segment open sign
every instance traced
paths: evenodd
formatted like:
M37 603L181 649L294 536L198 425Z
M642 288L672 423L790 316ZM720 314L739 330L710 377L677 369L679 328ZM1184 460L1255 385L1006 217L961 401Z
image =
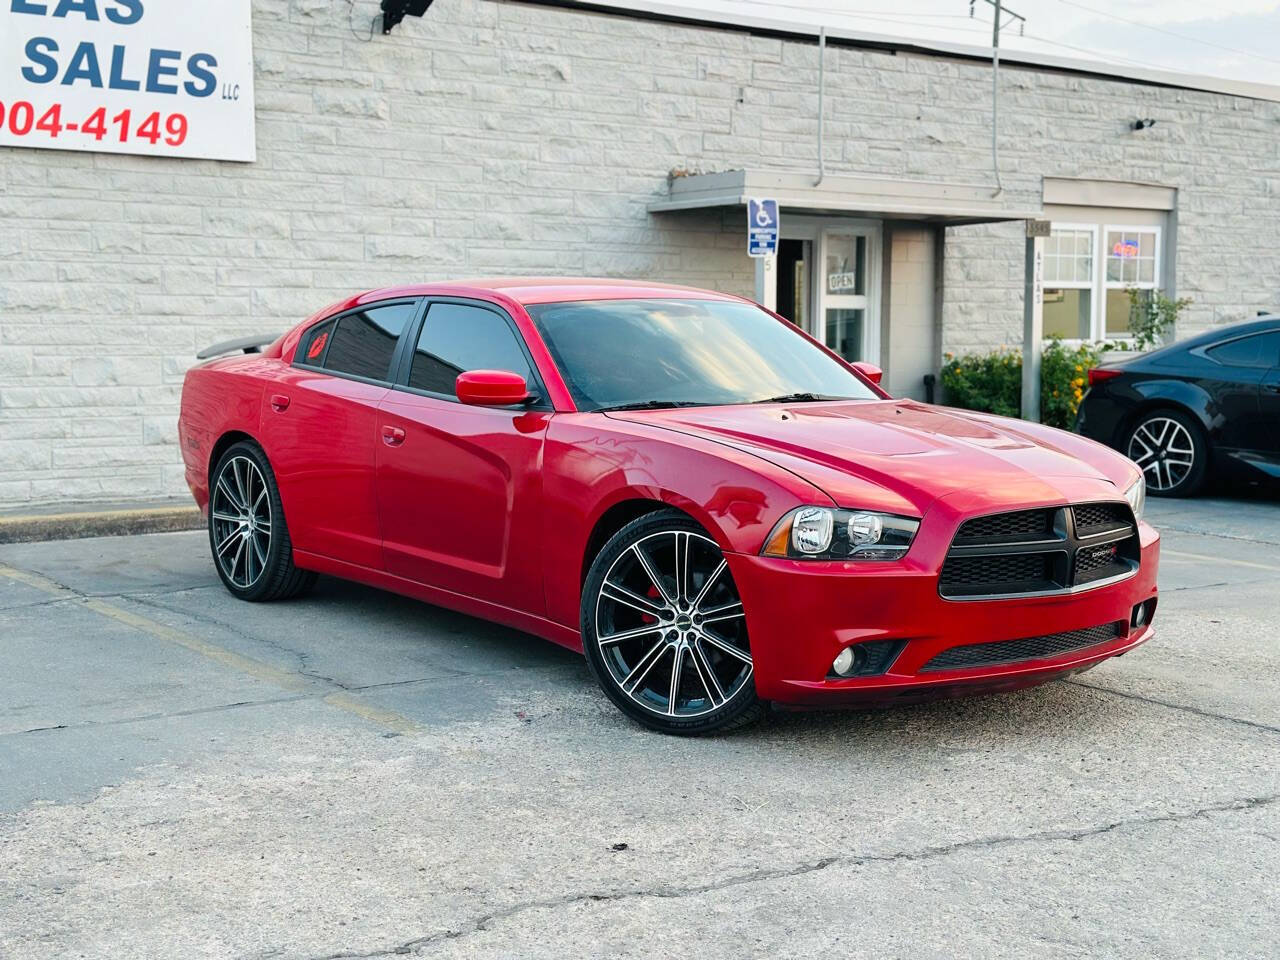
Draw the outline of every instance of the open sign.
M1116 242L1112 248L1112 256L1122 258L1135 258L1139 256L1139 243L1137 239L1127 238Z

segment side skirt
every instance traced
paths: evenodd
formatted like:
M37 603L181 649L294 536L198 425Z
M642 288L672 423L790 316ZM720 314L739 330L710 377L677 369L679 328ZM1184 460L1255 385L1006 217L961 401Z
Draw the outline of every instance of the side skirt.
M507 607L427 585L382 571L317 554L294 550L294 562L300 568L361 583L533 634L579 653L583 652L582 638L578 631L544 618Z

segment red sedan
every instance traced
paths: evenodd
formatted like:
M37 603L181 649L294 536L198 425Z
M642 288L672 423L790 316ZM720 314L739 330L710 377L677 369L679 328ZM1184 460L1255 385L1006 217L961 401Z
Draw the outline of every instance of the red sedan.
M606 695L627 715L660 731L690 733L729 729L757 718L765 708L873 703L1029 686L1092 666L1148 640L1156 601L1158 534L1143 521L1143 475L1128 459L1091 440L1040 425L893 399L880 389L874 366L848 363L780 318L740 298L695 289L643 283L524 279L411 286L365 293L321 311L257 353L211 360L187 373L179 432L188 483L207 520L216 569L231 594L252 602L298 595L321 573L356 580L515 627L582 652Z

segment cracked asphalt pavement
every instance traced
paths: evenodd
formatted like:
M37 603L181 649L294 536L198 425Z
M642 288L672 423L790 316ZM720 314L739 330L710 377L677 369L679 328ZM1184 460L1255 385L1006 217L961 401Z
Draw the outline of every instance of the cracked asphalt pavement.
M366 588L323 578L311 597L273 605L238 604L217 582L203 533L0 546L0 958L671 957L1275 957L1280 928L1280 504L1273 500L1152 501L1148 516L1165 534L1156 640L1074 679L1015 694L875 711L776 715L762 726L717 739L671 739L639 730L608 705L577 656L526 635Z

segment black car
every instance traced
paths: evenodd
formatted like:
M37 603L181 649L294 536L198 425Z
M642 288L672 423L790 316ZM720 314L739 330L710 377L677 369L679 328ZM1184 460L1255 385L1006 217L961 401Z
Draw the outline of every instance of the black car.
M1080 405L1076 431L1120 450L1143 468L1149 493L1161 496L1188 496L1201 488L1209 474L1243 476L1250 479L1280 478L1280 316L1271 315L1220 328L1116 364L1089 370L1089 389Z

